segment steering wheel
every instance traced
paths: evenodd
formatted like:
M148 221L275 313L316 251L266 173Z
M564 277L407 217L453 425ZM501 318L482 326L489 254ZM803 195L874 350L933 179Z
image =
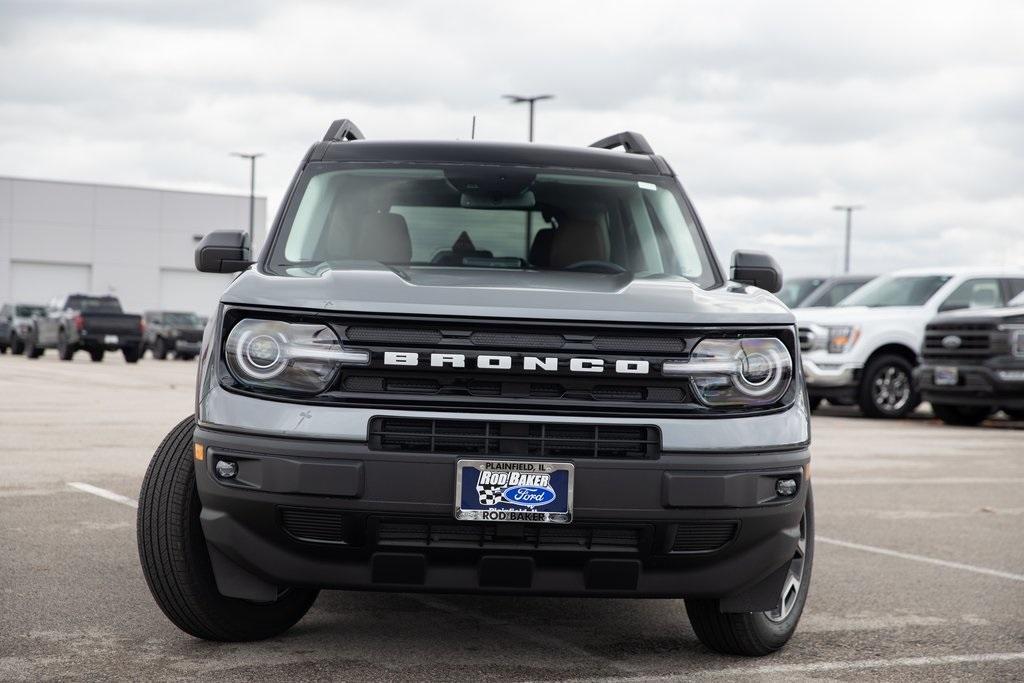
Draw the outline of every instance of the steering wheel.
M584 260L565 266L563 270L590 270L594 272L600 272L618 274L627 272L627 269L613 262L601 260Z

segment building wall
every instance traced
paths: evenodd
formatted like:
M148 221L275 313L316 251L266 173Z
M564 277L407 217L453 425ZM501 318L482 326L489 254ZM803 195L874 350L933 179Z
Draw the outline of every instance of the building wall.
M247 230L249 203L248 195L229 195L0 177L0 302L47 303L51 298L75 291L119 296L126 310L136 312L152 309L190 310L209 315L232 275L198 273L193 266L196 238L214 230ZM255 204L256 249L261 243L266 230L266 199L258 197Z

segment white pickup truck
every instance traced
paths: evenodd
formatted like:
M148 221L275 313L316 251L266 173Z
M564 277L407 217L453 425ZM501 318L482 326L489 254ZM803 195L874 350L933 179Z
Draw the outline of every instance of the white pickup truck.
M857 404L865 414L874 417L899 418L911 412L920 401L912 377L913 368L918 364L926 324L939 312L970 308L990 308L1002 306L1024 287L1024 270L968 268L935 268L898 271L876 279L855 292L835 307L796 309L802 355L802 363L812 408L825 399L832 403L847 405Z

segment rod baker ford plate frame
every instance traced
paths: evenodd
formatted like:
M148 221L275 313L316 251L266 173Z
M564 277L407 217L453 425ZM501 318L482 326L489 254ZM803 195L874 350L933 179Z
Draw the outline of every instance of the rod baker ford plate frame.
M456 462L454 513L456 519L466 521L548 523L568 524L572 521L573 507L574 467L573 463L538 461L487 459L461 459Z

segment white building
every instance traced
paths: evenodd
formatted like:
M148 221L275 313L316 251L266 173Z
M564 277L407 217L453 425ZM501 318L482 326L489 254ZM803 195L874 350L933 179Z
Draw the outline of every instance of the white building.
M194 311L207 316L214 310L218 296L233 276L198 273L194 266L194 250L200 238L212 230L248 230L249 195L232 195L0 177L0 302L47 303L51 298L71 292L116 295L129 313L153 309ZM266 199L257 196L254 221L257 245L265 234Z

